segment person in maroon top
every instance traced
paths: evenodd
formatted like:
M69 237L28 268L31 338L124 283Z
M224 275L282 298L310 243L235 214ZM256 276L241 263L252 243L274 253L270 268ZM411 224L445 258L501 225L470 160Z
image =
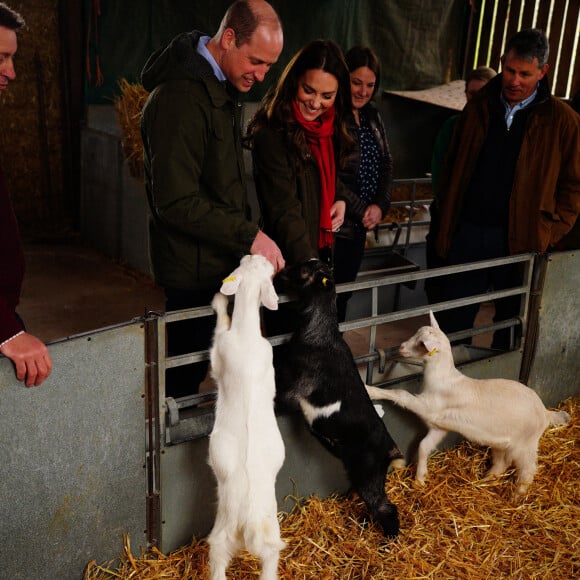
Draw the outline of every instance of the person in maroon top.
M11 360L15 364L17 380L25 381L26 386L39 386L49 375L52 368L52 362L47 348L43 342L26 331L22 321L15 311L19 301L24 271L24 256L17 223L11 204L3 176L0 169L0 353ZM24 25L24 20L19 14L0 2L0 95L7 87L9 82L15 79L13 58L17 48L16 31Z

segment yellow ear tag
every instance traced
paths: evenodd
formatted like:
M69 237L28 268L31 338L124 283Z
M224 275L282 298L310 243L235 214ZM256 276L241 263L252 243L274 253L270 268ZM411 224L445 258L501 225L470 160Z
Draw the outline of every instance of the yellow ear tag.
M234 276L231 276L224 278L222 281L223 284L230 282L234 282L236 279L236 277Z
M439 349L435 348L433 350L427 353L429 355L427 356L432 356L438 352L438 350Z
M322 283L325 288L326 286L328 281L329 280L325 277L322 278Z

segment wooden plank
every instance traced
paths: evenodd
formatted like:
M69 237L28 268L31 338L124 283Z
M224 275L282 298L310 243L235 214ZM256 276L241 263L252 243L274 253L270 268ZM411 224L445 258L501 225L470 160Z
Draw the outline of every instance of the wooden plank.
M500 67L500 59L504 51L506 42L509 36L506 36L506 29L508 25L508 13L509 3L500 1L497 4L496 18L490 62L495 64L490 65L498 71Z
M554 0L546 0L540 1L538 0L537 4L538 8L538 12L536 21L534 27L542 30L547 31L548 22L550 10Z
M480 39L480 45L478 62L482 62L487 58L488 48L492 42L493 20L493 2L489 0L483 2L481 7L482 15L479 31ZM489 61L492 63L495 61L491 60ZM493 64L489 65L493 67Z
M580 92L580 57L579 53L580 45L580 26L576 25L575 32L577 36L577 40L576 49L574 52L575 58L575 62L574 62L570 96L572 97ZM580 14L580 0L574 0L576 16Z
M523 7L522 4L526 4L525 0L512 0L510 8L509 17L509 21L507 24L507 32L505 38L505 43L514 35L521 29L526 28L519 25L520 15Z
M466 19L467 25L467 35L465 41L464 57L462 71L462 78L465 78L468 72L474 67L473 64L475 61L475 47L477 33L478 21L478 12L474 2Z
M531 28L535 26L534 20L534 15L536 6L541 0L526 0L524 4L524 8L522 16L522 22L521 29Z
M558 78L553 80L552 91L556 96L565 97L571 97L574 93L574 88L580 89L580 59L574 47L578 37L578 22L580 11L580 2L577 0L569 3L568 11L565 20L562 24L563 32L560 44L560 59L558 65ZM572 68L572 80L569 94L568 91L568 77Z

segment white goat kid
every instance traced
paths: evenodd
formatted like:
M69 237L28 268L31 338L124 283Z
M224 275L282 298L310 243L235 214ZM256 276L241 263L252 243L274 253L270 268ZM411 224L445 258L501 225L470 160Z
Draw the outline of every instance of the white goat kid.
M271 345L261 334L259 313L261 304L272 310L278 308L278 297L272 284L273 266L261 255L243 256L239 267L223 281L221 292L215 295L211 304L217 315L214 340L210 353L212 372L218 386L215 420L209 443L209 462L216 476L218 487L218 504L215 524L209 536L211 580L225 580L227 565L238 550L245 549L262 559L262 580L276 580L279 553L285 546L280 537L275 490L276 476L284 461L284 446L274 412L275 382ZM236 294L234 309L231 321L227 313L227 295Z
M533 479L537 468L537 450L540 437L549 425L565 425L571 418L565 411L547 411L539 397L533 390L518 382L506 379L475 379L467 377L455 368L450 344L446 335L440 330L432 312L430 312L431 325L420 328L412 338L401 344L399 352L405 358L413 357L422 359L424 366L424 375L421 395L416 396L399 389L388 390L367 386L370 397L375 400L389 400L417 414L429 427L429 431L419 445L416 479L423 484L427 475L427 460L430 453L449 431L458 432L469 440L492 448L492 466L486 474L487 478L495 477L505 472L514 463L517 474L516 498L524 495Z

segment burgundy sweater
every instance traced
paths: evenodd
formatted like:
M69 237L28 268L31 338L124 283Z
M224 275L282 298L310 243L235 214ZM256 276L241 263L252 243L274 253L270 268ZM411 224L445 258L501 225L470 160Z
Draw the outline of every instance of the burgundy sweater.
M17 223L12 207L1 170L0 171L0 344L23 329L22 324L14 313L19 301L24 272L24 256Z

